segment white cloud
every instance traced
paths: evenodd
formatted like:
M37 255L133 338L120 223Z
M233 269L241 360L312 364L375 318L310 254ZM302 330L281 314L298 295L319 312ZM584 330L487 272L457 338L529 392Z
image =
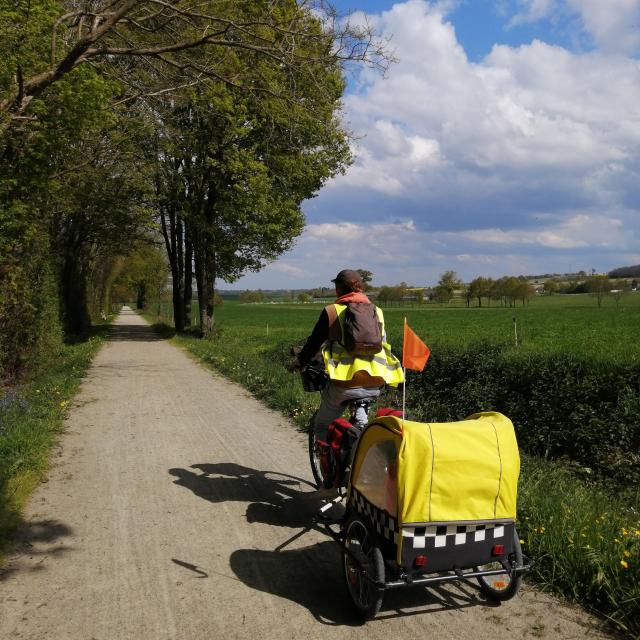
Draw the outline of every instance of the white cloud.
M588 247L595 248L622 248L631 243L625 233L623 221L615 218L582 214L577 214L556 224L532 230L513 229L507 231L500 229L481 229L464 231L456 235L481 243L515 245L537 245L548 248L557 249L572 249Z
M575 213L567 219L558 219L552 216L540 216L544 224L533 230L476 229L468 228L455 233L449 231L431 232L419 229L413 220L382 223L362 223L350 222L311 224L307 227L293 250L261 274L245 276L235 288L302 288L316 286L328 286L337 271L343 268L368 268L374 273L374 284L395 284L404 281L414 284L434 284L445 270L454 269L467 281L478 275L497 277L508 274L529 274L576 268L607 270L613 265L635 264L637 242L625 229L625 219ZM587 246L591 252L588 257L575 252ZM602 260L615 262L602 266ZM598 250L600 257L592 252Z
M557 0L519 0L519 4L522 9L514 15L509 22L509 26L516 26L527 22L531 22L550 17L558 10L558 4Z
M585 28L593 37L597 45L604 50L621 53L637 53L640 49L640 0L567 0L570 7L580 15Z
M367 74L363 91L346 97L345 104L350 125L360 137L354 148L358 159L351 169L332 183L333 189L370 189L392 196L407 196L426 203L437 196L444 199L453 188L457 192L449 197L513 197L519 184L549 187L558 198L592 200L595 206L616 204L621 197L620 182L613 172L627 172L639 163L640 123L640 62L632 58L613 57L597 52L581 55L538 41L516 48L497 45L482 63L470 63L457 40L453 26L426 2L411 0L377 16L378 27L392 36L399 63L392 67L386 79ZM528 7L537 13L552 9L553 3L542 3Z
M599 49L611 53L634 54L640 52L640 0L517 0L518 9L509 21L510 27L545 19L558 20L576 15L583 31L588 34ZM499 5L504 13L506 4L502 1Z

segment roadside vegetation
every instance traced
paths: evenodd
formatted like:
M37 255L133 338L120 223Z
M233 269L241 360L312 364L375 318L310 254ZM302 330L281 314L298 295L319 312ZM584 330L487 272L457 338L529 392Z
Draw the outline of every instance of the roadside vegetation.
M106 336L107 325L95 327L88 340L60 346L50 361L45 365L28 381L9 389L0 389L0 559L12 533L21 520L21 512L27 498L42 478L47 468L51 447L57 434L62 430L65 417L83 376Z
M459 419L478 410L498 409L514 421L523 458L519 500L519 530L526 552L537 560L533 579L544 588L559 592L599 613L631 637L640 637L640 458L640 387L640 354L633 337L640 322L640 304L629 304L623 313L613 308L598 308L592 297L562 297L535 299L528 307L517 311L524 338L516 349L513 338L513 309L418 308L389 308L384 312L394 352L400 354L402 321L405 316L433 351L423 374L410 373L407 412L412 419L442 421ZM249 389L268 405L285 413L303 430L318 403L317 394L303 393L299 379L285 370L290 346L305 340L322 306L305 304L244 304L226 301L217 310L217 332L211 340L200 340L193 334L177 334L173 340L208 365ZM401 399L391 394L384 402L399 405Z

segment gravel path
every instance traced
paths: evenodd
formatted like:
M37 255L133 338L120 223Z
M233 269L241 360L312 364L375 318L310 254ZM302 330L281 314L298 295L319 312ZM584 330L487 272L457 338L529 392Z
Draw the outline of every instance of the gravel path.
M439 638L605 638L597 623L583 612L526 587L515 599L500 606L487 604L471 584L433 589L419 588L386 594L380 616L363 626L353 617L342 582L338 546L308 524L319 503L312 491L304 438L282 416L265 408L239 387L195 363L179 349L157 338L140 317L126 307L117 319L112 336L96 358L75 401L48 477L31 499L13 556L0 572L0 639L165 640L244 638L267 640L281 638Z

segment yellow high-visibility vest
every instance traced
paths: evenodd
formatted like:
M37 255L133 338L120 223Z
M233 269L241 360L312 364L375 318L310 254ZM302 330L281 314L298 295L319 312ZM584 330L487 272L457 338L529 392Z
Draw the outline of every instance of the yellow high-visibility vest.
M322 351L325 367L330 379L344 382L352 380L357 372L364 371L372 377L382 378L389 385L394 387L404 382L404 377L401 363L391 352L391 348L387 341L382 310L376 306L377 315L382 335L382 349L374 355L364 356L350 354L342 343L344 332L344 319L347 306L340 304L333 304L339 322L341 339L329 339L323 347ZM330 338L332 333L330 325Z

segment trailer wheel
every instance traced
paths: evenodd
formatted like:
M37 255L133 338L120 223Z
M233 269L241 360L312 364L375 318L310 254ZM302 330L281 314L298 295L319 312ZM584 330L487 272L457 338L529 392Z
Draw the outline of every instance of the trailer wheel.
M370 528L359 515L353 515L348 520L345 529L343 560L344 576L347 589L354 606L361 617L366 620L374 617L380 609L384 593L383 589L375 585L385 581L385 571L382 553Z
M482 592L490 599L496 601L505 601L513 598L520 588L522 581L522 574L512 577L507 573L488 576L480 576L477 578ZM523 564L523 556L518 535L514 527L514 550L509 558L511 562L520 568ZM496 561L476 568L479 570L485 570L498 569L502 568L502 564Z

